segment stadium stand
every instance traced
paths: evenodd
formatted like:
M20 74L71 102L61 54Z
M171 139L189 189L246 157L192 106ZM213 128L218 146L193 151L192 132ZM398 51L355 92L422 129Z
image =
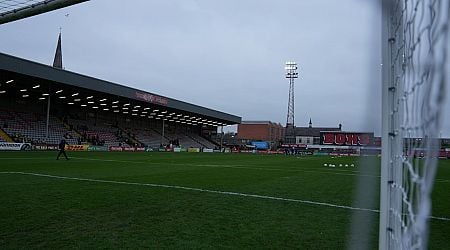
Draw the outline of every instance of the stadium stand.
M111 146L129 146L126 142L126 140L117 136L117 128L113 127L110 123L104 122L97 122L89 120L80 120L71 118L67 118L67 122L73 129L79 133L83 141L87 141L89 143L93 145L104 146L110 147Z
M192 133L192 134L187 135L195 141L202 145L203 145L203 147L209 148L213 149L217 147L218 145L215 144L203 137L197 134Z
M158 147L162 144L168 144L169 140L158 133L154 130L153 129L139 128L129 128L124 130L127 135L133 139L135 139L146 146L151 147Z
M240 123L241 117L137 89L102 80L8 55L0 53L0 123L2 140L22 142L30 142L34 145L45 146L51 144L56 145L62 137L66 137L69 144L88 144L94 150L108 150L111 146L165 148L171 144L175 146L205 148L217 148L210 140L217 132L217 127ZM47 114L50 118L47 124ZM47 139L47 125L49 138ZM40 150L48 147L36 148Z
M51 115L49 122L49 138L46 140L46 119L43 115L36 113L19 112L3 110L0 110L0 124L2 124L2 128L15 142L30 142L36 144L47 142L49 144L57 144L63 136L65 137L68 143L75 144L77 143L77 136L71 131L66 129L61 121Z

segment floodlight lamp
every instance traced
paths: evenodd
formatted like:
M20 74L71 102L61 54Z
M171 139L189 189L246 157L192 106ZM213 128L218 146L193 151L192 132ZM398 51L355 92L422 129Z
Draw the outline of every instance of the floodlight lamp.
M26 92L28 90L26 89L21 89L20 92Z
M79 95L79 93L75 93L71 95L73 96L72 97Z
M31 88L35 89L41 87L39 86L41 85L36 85Z
M65 99L67 97L63 96L58 97L61 99Z
M88 104L94 104L94 102L93 101L89 101Z
M73 105L75 103L71 102L68 102L69 105Z
M14 82L14 80L12 79L5 82L8 84Z
M93 96L89 96L85 99L89 99L93 98Z
M116 101L112 102L112 104L116 104L120 102L119 101Z
M59 90L55 92L57 94L63 92L63 90Z
M46 93L43 93L42 96L48 96L50 94Z
M30 96L26 94L26 95L21 96L25 98L28 97Z

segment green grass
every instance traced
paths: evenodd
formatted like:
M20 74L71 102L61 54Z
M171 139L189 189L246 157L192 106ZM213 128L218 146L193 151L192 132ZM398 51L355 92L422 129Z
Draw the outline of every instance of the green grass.
M299 202L173 188L53 178L40 176L13 174L0 174L0 249L37 248L232 248L260 248L343 249L351 242L362 239L350 233L353 210ZM47 174L47 175L133 183L158 184L283 198L327 203L338 205L378 209L379 164L359 164L357 158L303 157L299 158L274 155L163 153L68 152L72 160L55 160L56 152L1 152L0 157L0 172L8 171ZM441 161L437 178L448 181L436 182L433 196L433 215L450 218L450 161ZM431 220L430 249L446 249L450 230L450 221ZM377 248L378 226L378 212L355 212L363 218L363 223L371 232L367 240L372 242L371 248ZM373 204L353 202L358 178L368 185L375 195L369 199ZM325 168L322 163L347 164L357 164L356 168ZM380 159L370 158L376 163Z

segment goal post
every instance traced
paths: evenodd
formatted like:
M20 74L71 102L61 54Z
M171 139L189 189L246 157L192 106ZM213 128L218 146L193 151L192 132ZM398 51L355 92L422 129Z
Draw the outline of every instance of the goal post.
M449 39L448 32L450 21L450 3L446 0L382 0L382 149L380 195L379 249L427 249L428 221L431 215L431 193L436 172L439 149L439 134L448 79L448 53Z

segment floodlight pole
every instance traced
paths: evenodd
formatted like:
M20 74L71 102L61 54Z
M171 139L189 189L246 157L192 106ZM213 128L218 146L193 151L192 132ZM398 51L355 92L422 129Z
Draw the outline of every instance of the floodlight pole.
M288 108L286 124L286 136L291 136L295 137L294 115L295 115L294 109L295 105L294 100L294 94L295 90L294 85L294 80L299 77L298 76L297 69L298 69L297 64L296 62L292 62L290 61L285 63L285 68L286 72L285 77L290 80L289 81L289 87ZM291 141L287 142L291 144Z

